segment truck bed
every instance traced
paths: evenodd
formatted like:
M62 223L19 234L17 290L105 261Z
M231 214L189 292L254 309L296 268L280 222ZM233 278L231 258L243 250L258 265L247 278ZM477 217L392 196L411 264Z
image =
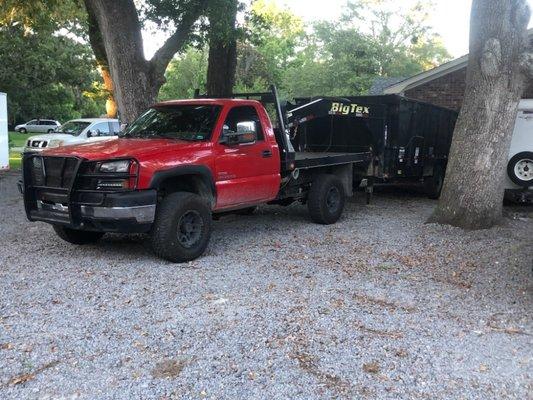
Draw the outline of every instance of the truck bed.
M365 163L371 160L371 152L347 153L323 152L295 152L295 163L297 169L304 169L321 167L333 165L356 163Z

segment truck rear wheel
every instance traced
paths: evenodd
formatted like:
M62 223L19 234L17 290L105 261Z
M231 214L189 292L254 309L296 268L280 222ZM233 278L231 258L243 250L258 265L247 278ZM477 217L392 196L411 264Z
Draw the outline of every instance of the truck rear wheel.
M105 234L102 232L98 232L78 230L73 229L60 225L53 225L53 228L56 234L63 240L73 244L81 245L94 243L98 241Z
M160 202L151 234L151 242L154 253L158 256L172 262L179 263L194 260L203 254L208 244L210 238L212 217L210 208L206 202L198 195L186 192L176 192L168 195Z
M310 215L313 221L320 224L332 224L338 221L343 212L345 201L345 195L344 188L340 179L333 175L324 174L317 177L312 183L307 202Z
M512 157L508 164L507 171L509 177L514 184L527 188L533 185L533 152L521 152Z

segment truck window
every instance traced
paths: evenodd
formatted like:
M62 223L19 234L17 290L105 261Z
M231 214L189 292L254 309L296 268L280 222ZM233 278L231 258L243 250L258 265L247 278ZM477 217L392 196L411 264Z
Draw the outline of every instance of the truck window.
M231 109L226 119L224 126L224 131L235 132L239 132L240 130L253 131L256 133L256 140L260 141L264 140L264 135L260 120L256 109L252 106L239 106Z
M91 128L91 131L99 131L100 136L109 136L113 134L109 132L111 131L110 130L108 122L104 122L96 124Z
M210 139L221 108L219 105L195 105L189 105L163 106L150 109L142 115L128 127L121 137L144 138L159 137L169 139L175 139L191 141L204 141Z
M112 129L112 133L115 134L119 133L120 131L120 126L119 122L111 122L110 124Z

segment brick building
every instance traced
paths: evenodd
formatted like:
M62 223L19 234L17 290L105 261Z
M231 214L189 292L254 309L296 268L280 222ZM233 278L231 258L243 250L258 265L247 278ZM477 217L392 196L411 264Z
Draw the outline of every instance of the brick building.
M468 55L459 58L444 64L431 70L423 72L400 82L387 87L383 91L384 94L400 94L406 97L434 104L459 111L462 105L465 90L466 72L468 61ZM533 98L533 81L531 81L523 94L523 98ZM529 30L531 46L533 47L533 29Z

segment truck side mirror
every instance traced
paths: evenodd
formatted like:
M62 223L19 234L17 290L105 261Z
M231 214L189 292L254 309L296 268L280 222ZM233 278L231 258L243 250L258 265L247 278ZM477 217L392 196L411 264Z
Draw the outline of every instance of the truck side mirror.
M255 143L256 139L256 135L255 132L228 132L223 134L221 138L220 143L228 146L232 146L242 144L246 144Z
M224 124L224 127L221 138L220 143L229 146L243 144L247 144L254 143L257 139L257 130L255 121L245 121L237 123L237 132L230 130L228 126Z

